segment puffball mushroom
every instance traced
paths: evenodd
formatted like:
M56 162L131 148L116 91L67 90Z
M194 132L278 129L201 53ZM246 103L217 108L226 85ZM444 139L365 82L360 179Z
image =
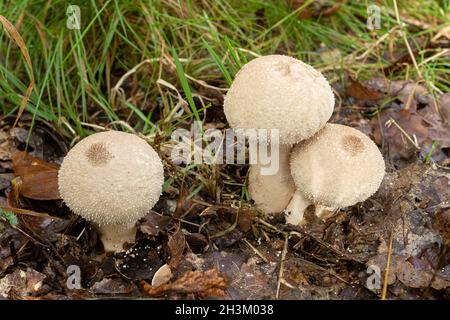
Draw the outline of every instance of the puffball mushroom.
M302 142L293 148L290 161L291 173L297 189L291 201L286 209L286 222L296 225L304 222L303 213L310 203L335 209L346 207L364 201L377 191L383 179L385 171L385 165L382 155L373 141L360 131L347 126L336 124L328 124L310 139Z
M273 213L282 211L287 205L295 190L292 180L286 170L289 166L288 157L292 145L310 137L323 127L332 115L334 104L334 95L328 82L320 72L309 65L292 57L281 55L270 55L257 58L244 65L237 74L224 100L224 112L231 127L237 129L278 129L280 134L280 143L285 146L280 149L280 170L275 175L265 176L260 174L258 165L250 167L249 189L257 207L266 213Z
M59 171L58 177L59 191L63 200L72 211L99 227L102 242L106 251L121 251L125 242L134 242L135 230L135 223L141 218L146 215L159 199L162 189L164 178L163 164L158 155L147 142L133 134L115 131L108 131L91 135L77 143L68 153L64 159Z

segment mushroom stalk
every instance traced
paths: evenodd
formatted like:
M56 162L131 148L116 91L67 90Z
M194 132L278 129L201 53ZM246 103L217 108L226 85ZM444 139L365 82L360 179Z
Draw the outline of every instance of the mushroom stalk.
M134 224L124 224L122 225L116 224L114 225L96 225L100 232L100 237L106 252L119 252L123 250L123 243L133 243L135 240L136 228Z
M290 202L285 210L286 222L293 225L298 225L304 223L304 212L308 206L312 204L301 192L297 190L294 194Z
M287 206L295 191L295 186L290 171L289 159L292 147L289 145L279 145L279 152L276 161L278 161L278 170L273 175L264 175L261 170L264 167L260 164L256 164L250 165L249 182L249 190L252 198L259 209L266 214L278 213L283 211Z

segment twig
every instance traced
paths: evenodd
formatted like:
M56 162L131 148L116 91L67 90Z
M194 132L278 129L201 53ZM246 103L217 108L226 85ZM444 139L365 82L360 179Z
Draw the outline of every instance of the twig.
M402 36L406 46L409 54L416 70L420 78L423 78L414 55L407 39L406 36L405 32L403 30L403 24L400 18L399 12L396 0L393 1L394 5L395 13L398 25L399 25L401 30L400 29L401 36Z
M289 234L284 232L285 240L283 251L281 257L279 274L278 279L276 295L276 299L279 299L279 294L283 278L284 268L284 261L285 261L288 248L288 244Z
M243 239L243 243L244 242L259 256L264 262L269 263L270 261L258 250L249 242L245 239Z
M381 300L386 300L387 291L389 275L390 267L390 262L392 253L393 233L391 230L389 244L387 261L386 266L384 280L381 298Z
M398 128L401 132L413 145L417 150L421 150L420 146L418 145L417 141L414 141L402 127L392 118L390 118L387 122L386 120L385 126L389 128L390 125L393 124Z

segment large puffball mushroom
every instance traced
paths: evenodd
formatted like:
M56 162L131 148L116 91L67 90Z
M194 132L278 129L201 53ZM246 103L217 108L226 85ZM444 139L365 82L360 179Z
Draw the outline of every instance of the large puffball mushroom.
M292 57L281 55L270 55L257 58L244 65L237 74L225 98L224 105L224 112L231 127L237 129L244 129L248 136L255 129L278 129L280 146L280 170L275 174L268 176L259 173L261 166L255 165L250 166L249 187L250 193L257 207L265 213L273 213L283 211L288 204L294 191L293 183L286 170L289 166L288 157L292 145L310 137L323 127L332 115L334 104L334 97L331 87L325 78L320 72L309 65Z
M337 209L353 205L368 198L377 191L383 179L385 172L385 165L382 155L373 141L363 133L353 128L337 124L327 124L324 128L311 138L298 144L291 152L291 173L297 189L285 212L287 222L296 225L304 222L303 215L306 208L311 204Z
M108 131L91 135L77 143L68 153L64 159L59 171L58 177L59 191L63 200L72 211L99 227L102 242L106 251L121 251L125 242L134 242L135 231L135 223L141 218L146 215L159 199L164 181L164 172L162 162L158 155L147 142L133 134L115 131Z
M280 143L285 144L295 144L314 135L328 121L332 114L334 106L334 95L328 82L322 74L311 66L295 58L282 55L270 55L257 58L244 65L237 74L224 100L224 112L229 123L232 128L252 129L280 129Z

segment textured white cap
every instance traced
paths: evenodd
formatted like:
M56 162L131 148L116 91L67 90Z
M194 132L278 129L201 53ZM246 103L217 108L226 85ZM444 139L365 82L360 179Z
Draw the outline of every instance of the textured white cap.
M158 200L160 196L164 179L163 165L158 155L147 142L133 134L115 131L108 131L94 134L82 140L73 147L64 159L58 174L59 191L63 200L73 212L99 225L111 225L134 224L137 220L146 215Z
M256 129L280 129L280 142L284 144L293 144L310 137L314 134L328 121L332 114L334 106L334 95L328 82L321 73L309 65L289 56L277 55L269 55L254 59L242 67L236 76L225 98L224 105L224 111L231 128Z
M360 131L347 126L336 124L327 124L323 129L310 139L302 142L295 147L291 154L291 172L298 190L302 193L313 203L335 208L340 208L350 206L365 200L377 191L383 179L385 172L385 165L384 160L378 148L372 140Z

